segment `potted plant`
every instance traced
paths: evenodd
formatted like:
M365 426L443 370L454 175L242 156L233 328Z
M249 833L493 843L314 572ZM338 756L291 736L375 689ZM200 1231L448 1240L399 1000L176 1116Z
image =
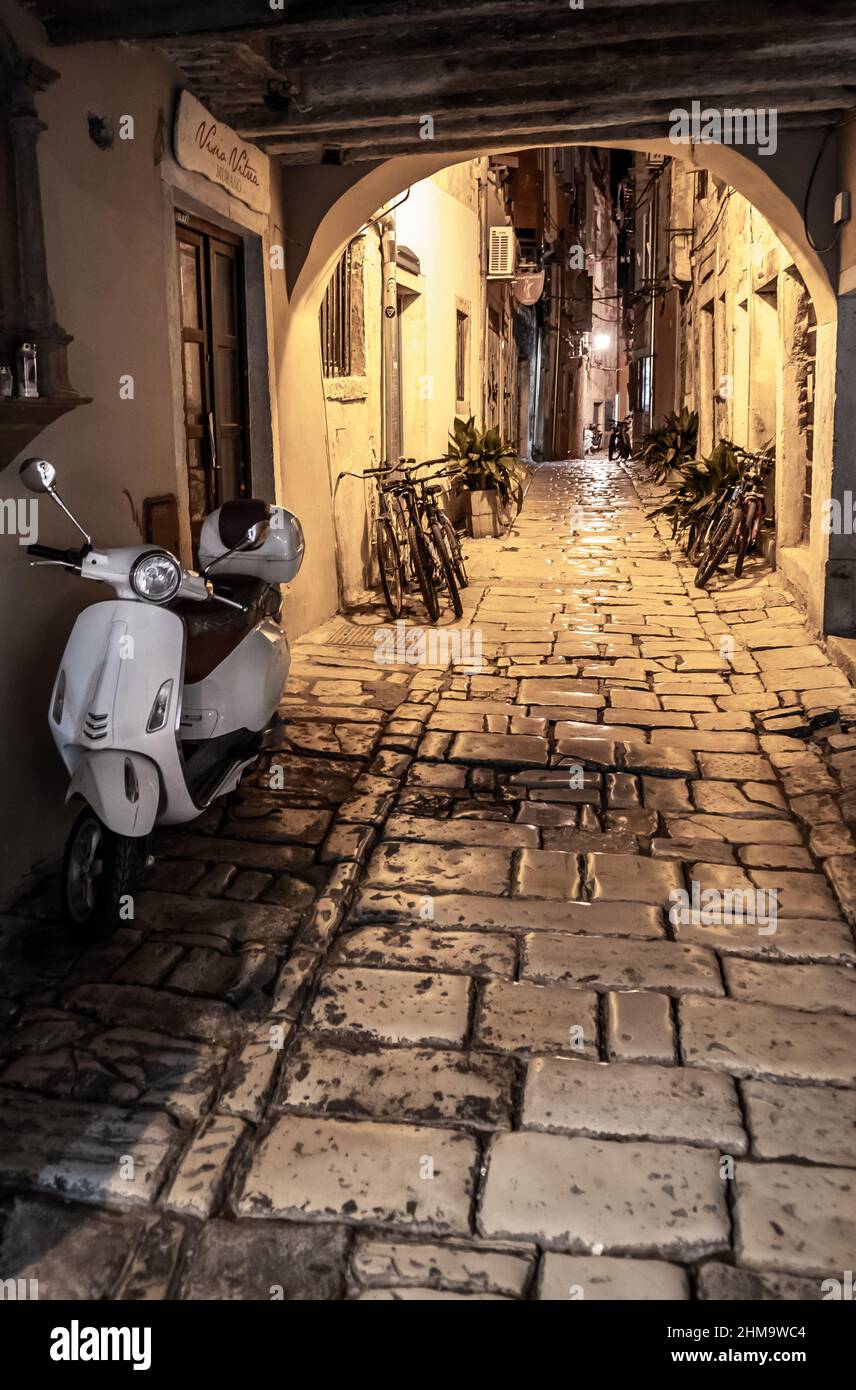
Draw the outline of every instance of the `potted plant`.
M754 461L771 457L770 445L755 454L729 440L720 439L709 455L700 459L690 459L683 462L677 470L677 483L668 501L653 511L652 516L663 516L671 522L673 537L680 543L691 562L695 563L725 503L748 465Z
M467 421L455 418L447 457L458 465L456 476L468 493L470 534L474 537L497 536L511 523L522 507L526 470L518 458L516 445L511 441L502 439L496 428L479 431L472 415Z
M685 408L678 414L674 412L667 415L663 426L651 431L646 435L634 456L646 465L653 480L660 483L668 482L673 473L695 457L697 444L699 418L697 412Z

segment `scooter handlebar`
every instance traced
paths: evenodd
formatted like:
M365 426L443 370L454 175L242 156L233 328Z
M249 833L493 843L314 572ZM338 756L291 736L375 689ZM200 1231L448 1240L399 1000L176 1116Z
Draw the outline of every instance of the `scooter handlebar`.
M86 547L79 549L61 549L35 544L31 544L26 547L28 555L35 556L42 559L63 565L67 567L78 569L82 564L84 558Z

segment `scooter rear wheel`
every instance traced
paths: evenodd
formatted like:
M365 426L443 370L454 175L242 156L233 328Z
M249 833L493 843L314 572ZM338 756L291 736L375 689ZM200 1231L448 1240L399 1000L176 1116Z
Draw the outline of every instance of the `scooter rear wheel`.
M121 914L125 899L129 898L136 877L144 861L145 841L117 834L109 830L90 807L86 806L76 819L67 839L62 872L62 897L64 914L68 928L78 939L88 941L112 935L123 919Z

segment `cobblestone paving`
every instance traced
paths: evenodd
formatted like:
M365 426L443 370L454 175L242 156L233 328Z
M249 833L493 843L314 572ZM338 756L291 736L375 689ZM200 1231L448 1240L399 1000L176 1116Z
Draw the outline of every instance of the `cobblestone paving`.
M540 468L512 535L471 545L465 622L482 643L482 665L429 648L417 666L403 642L379 665L374 626L337 620L296 645L282 745L234 799L185 831L164 833L130 919L110 942L80 952L56 924L55 881L40 877L0 925L0 1278L38 1278L41 1298L679 1299L818 1299L822 1278L843 1276L856 1257L856 858L856 700L776 581L757 565L739 583L724 573L706 595L646 513L647 490L617 465L592 461ZM754 922L698 919L711 894L777 892L777 916ZM682 889L688 911L669 912Z

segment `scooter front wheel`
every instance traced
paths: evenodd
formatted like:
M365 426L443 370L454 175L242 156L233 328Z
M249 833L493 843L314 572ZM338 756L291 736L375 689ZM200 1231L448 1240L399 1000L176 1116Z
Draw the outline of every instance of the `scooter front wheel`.
M71 932L81 940L91 940L111 935L124 919L122 913L144 859L145 840L116 834L108 829L90 807L85 806L75 821L67 840L62 869L62 896L65 919Z

